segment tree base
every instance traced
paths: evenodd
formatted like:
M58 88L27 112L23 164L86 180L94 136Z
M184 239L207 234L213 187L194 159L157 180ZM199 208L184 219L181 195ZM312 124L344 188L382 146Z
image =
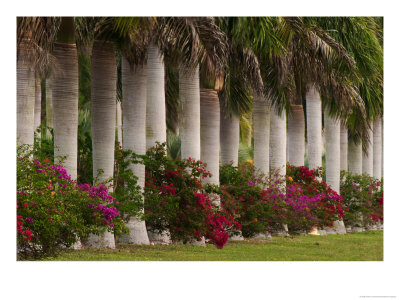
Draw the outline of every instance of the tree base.
M148 234L146 229L145 222L137 219L135 218L131 218L126 225L129 229L130 230L129 234L124 234L118 239L119 243L126 244L148 245L150 244L150 242Z
M110 232L106 231L105 233L101 235L89 234L87 246L90 248L106 248L115 249L115 245L114 234Z

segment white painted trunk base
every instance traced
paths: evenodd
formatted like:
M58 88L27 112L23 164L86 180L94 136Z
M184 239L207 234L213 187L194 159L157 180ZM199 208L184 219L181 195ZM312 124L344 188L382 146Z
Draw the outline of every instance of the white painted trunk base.
M382 178L382 120L383 119L379 118L374 122L373 129L373 177L380 179Z
M200 90L199 67L196 67L193 73L190 73L188 69L181 65L179 73L179 92L181 108L180 125L181 149L181 158L189 158L200 160Z
M259 170L263 173L268 176L269 174L269 153L270 131L270 106L268 100L258 95L255 95L253 105L253 125L254 147L254 164L255 168Z
M301 105L292 105L292 114L288 114L287 137L287 143L288 155L287 159L290 164L294 166L304 166L305 142L305 124L303 106Z
M307 128L307 143L308 161L309 169L317 168L322 166L322 120L321 101L319 93L313 85L309 90L306 95L306 106Z

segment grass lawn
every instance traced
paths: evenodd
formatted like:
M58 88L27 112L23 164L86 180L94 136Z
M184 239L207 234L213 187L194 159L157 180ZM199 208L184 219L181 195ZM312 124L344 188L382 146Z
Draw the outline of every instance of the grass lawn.
M151 246L137 245L118 245L117 249L99 250L92 249L82 250L68 250L55 258L50 258L46 260L79 261L126 261L130 260L149 261L383 261L383 231L370 231L359 233L352 233L345 235L310 236L297 236L292 239L288 237L274 237L270 240L257 240L253 239L242 241L232 241L227 243L223 249L217 249L213 244L205 247L181 245L155 245Z

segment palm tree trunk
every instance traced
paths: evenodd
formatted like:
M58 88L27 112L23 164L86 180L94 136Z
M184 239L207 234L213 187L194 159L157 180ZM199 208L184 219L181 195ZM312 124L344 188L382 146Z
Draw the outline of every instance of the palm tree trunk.
M147 149L154 146L156 142L162 143L166 142L166 120L165 99L164 76L164 64L162 55L157 46L152 41L148 47L147 76L148 79L147 84L147 95L146 118L146 147Z
M105 42L95 41L93 46L91 68L91 113L92 135L93 163L93 176L97 177L99 169L104 171L98 178L99 182L109 179L113 176L114 166L115 127L116 109L116 99L117 69L113 44L109 42ZM115 248L114 235L107 231L101 236L91 235L88 242L90 247L101 248Z
M146 148L148 149L155 146L156 142L166 143L166 118L165 95L165 89L164 85L165 79L165 74L163 58L158 46L153 42L151 42L148 47L147 70L147 93L146 116ZM170 236L168 230L160 234L149 231L148 235L151 242L159 244L170 244Z
M39 126L40 128L41 122L41 82L40 78L37 77L35 80L35 110L34 115L35 121L34 119L34 124L35 132Z
M47 78L46 81L46 126L50 128L53 128L53 104L52 95L53 97L52 83L50 78ZM50 132L48 131L50 130L46 131L46 135L50 137Z
M201 146L201 159L203 163L207 164L206 169L212 173L212 177L205 178L203 182L213 184L219 185L219 167L220 133L219 127L220 125L220 106L217 91L210 89L200 88L200 104ZM219 199L214 199L214 203L219 205L220 201Z
M53 52L60 69L53 81L53 99L54 145L54 157L56 162L59 162L62 157L66 157L62 164L72 179L77 179L77 153L78 115L78 61L76 43L68 43L56 42L54 45L54 52Z
M324 117L325 131L325 145L326 153L325 151L326 169L326 181L327 185L330 185L333 190L340 194L340 163L341 133L341 127L339 121L330 117L328 111L325 111ZM340 234L345 234L346 230L344 224L342 220L336 220L334 224L335 231Z
M147 84L147 66L136 66L132 69L126 58L122 57L122 86L123 98L122 102L123 116L123 129L124 135L123 144L123 148L131 150L135 153L141 155L146 153L146 106ZM123 235L119 238L121 243L138 244L150 244L146 228L145 222L135 218L131 218L127 224L130 231L128 235ZM138 177L138 185L143 190L145 182L145 166L142 164L135 164L130 166L134 175Z
M365 173L371 176L372 178L373 174L373 130L372 128L373 124L371 124L371 129L368 129L368 134L370 141L368 145L368 152L367 154L363 154L362 163L362 173Z
M355 144L353 141L349 140L348 147L348 171L353 174L357 174L361 175L362 173L362 143Z
M306 106L307 128L307 133L308 167L311 169L317 168L322 166L322 120L321 101L319 93L313 85L309 90L306 95Z
M193 73L190 73L188 69L181 65L179 72L179 92L181 107L180 127L181 145L181 157L186 159L190 157L197 160L200 159L200 90L199 67L196 67Z
M220 107L220 144L221 160L221 164L224 165L232 163L233 167L238 165L239 137L239 117L233 113L231 115L224 109Z
M330 117L327 110L324 115L325 132L326 142L326 151L325 155L326 163L326 183L332 187L332 189L338 193L340 192L340 123L336 120Z
M254 166L267 176L269 175L269 151L270 129L270 106L266 99L259 95L255 95L253 105L253 131L254 139Z
M34 141L34 121L35 99L35 77L28 60L28 55L25 44L23 41L20 46L21 47L20 54L17 61L17 134L18 144L26 144L33 145Z
M340 170L343 170L347 172L348 168L348 132L346 127L342 125L340 127Z
M304 166L305 139L305 128L304 111L302 105L292 105L293 113L288 116L288 127L287 131L288 137L287 141L288 153L288 161L291 165L298 166Z
M373 126L373 176L378 179L382 179L382 120L381 118L377 118Z
M270 161L271 171L276 172L283 176L287 175L286 174L286 113L284 110L280 116L275 108L276 107L272 107L270 117Z
M117 137L118 142L122 147L122 116L121 103L120 101L116 101L116 121Z

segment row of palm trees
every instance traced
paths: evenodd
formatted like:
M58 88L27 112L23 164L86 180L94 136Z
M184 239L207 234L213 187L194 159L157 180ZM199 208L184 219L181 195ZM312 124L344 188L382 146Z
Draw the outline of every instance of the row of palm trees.
M312 168L322 166L322 114L326 143L326 167L327 181L338 193L340 168L356 173L366 172L380 178L382 138L382 20L371 18L276 18L270 17L208 18L78 18L66 17L41 18L18 18L17 71L17 134L20 143L32 144L35 126L35 79L51 75L47 86L49 99L48 111L54 130L55 157L66 156L64 166L73 178L77 178L78 78L78 51L91 47L91 115L93 158L93 174L103 170L100 180L111 177L113 173L117 87L117 69L116 54L121 59L123 148L142 154L157 142L166 142L167 124L174 124L170 117L173 108L177 111L176 117L181 138L181 157L200 159L205 162L213 175L207 182L219 184L219 163L238 163L239 131L239 118L252 112L255 166L267 175L273 169L285 174L286 160L295 165L304 165L305 135L307 139L308 166ZM128 223L131 233L121 239L128 243L149 244L149 238L143 221L133 219ZM111 233L101 237L93 236L88 243L94 247L115 247ZM178 96L169 89L173 84L166 74L166 67L175 69L178 77ZM138 165L132 167L142 189L144 185L144 166ZM152 239L168 243L168 234L152 235Z

